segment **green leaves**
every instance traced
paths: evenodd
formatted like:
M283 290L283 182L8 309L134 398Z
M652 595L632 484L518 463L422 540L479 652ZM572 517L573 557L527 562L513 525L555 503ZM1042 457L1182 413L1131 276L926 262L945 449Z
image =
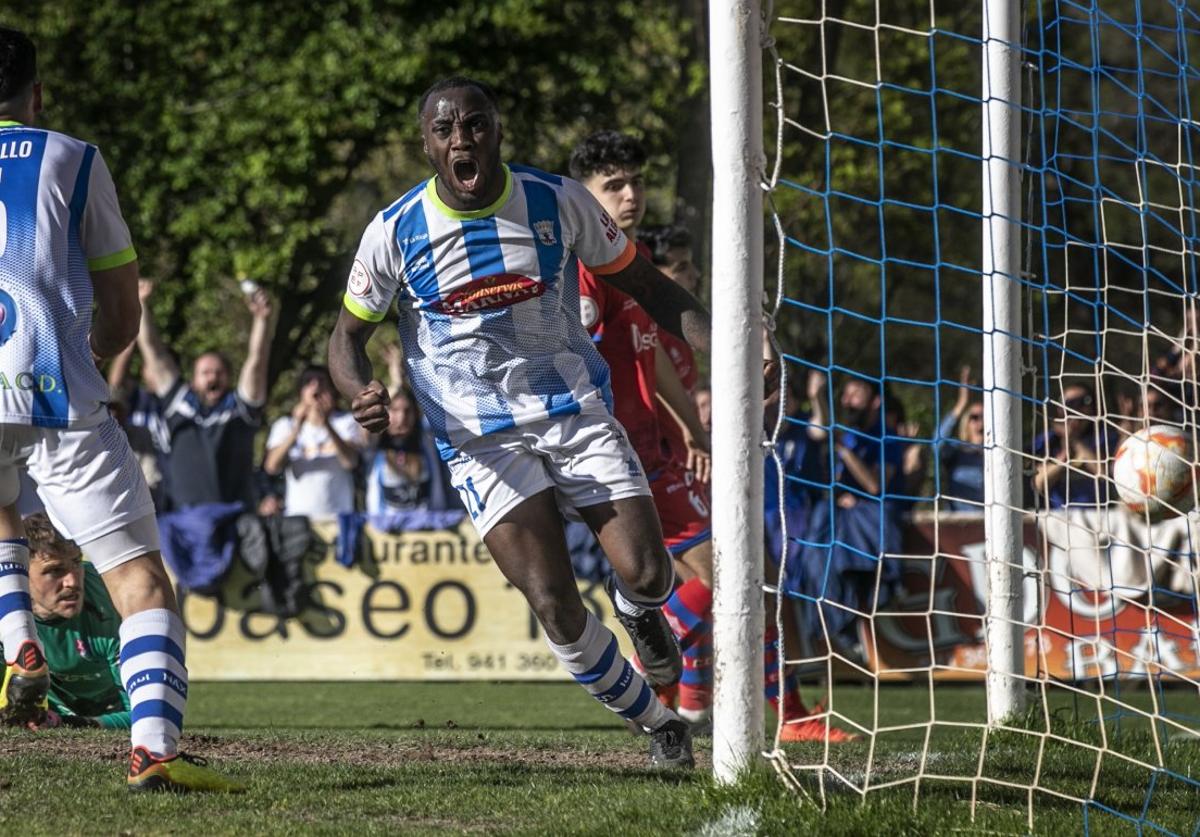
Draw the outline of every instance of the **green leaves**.
M145 274L160 280L155 313L185 361L213 345L240 356L249 319L239 300L235 278L248 275L280 298L280 321L273 349L272 380L306 360L321 360L358 239L368 218L427 174L414 113L419 95L430 83L453 72L476 76L498 87L504 111L507 157L561 171L575 142L593 129L618 127L644 137L654 151L668 146L680 117L678 91L697 76L696 62L682 62L687 27L675 5L638 0L603 6L581 1L499 0L441 4L404 0L338 0L321 4L250 4L224 0L193 4L172 0L70 2L48 0L10 21L36 40L48 105L42 125L98 143L111 167ZM665 167L650 174L667 194L675 186Z

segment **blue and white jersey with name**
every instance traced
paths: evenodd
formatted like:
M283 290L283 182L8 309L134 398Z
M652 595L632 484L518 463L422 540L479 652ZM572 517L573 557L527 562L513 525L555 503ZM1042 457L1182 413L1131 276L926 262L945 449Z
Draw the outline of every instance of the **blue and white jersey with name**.
M374 218L365 232L349 278L344 304L352 314L374 323L384 319L394 299L398 301L400 335L413 388L445 460L453 459L457 448L468 440L551 417L611 411L608 369L579 320L578 282L563 280L564 268L577 257L596 274L607 275L624 269L636 256L635 248L589 192L576 181L524 166L505 166L505 189L494 205L472 212L453 211L436 195L436 177L420 185Z
M92 426L107 419L108 388L92 357L88 338L92 323L93 290L90 273L120 267L136 259L108 169L96 147L62 134L9 122L0 122L0 423L62 428Z

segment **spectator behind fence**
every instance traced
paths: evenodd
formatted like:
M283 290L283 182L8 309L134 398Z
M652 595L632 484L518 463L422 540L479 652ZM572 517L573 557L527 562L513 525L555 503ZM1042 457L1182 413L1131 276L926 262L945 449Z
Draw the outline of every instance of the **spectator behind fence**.
M89 563L82 563L80 548L55 530L45 513L37 513L23 520L31 558L29 566L30 595L38 636L44 648L51 676L48 727L62 723L73 726L96 726L113 729L131 728L130 703L120 675L120 620L98 571Z
M167 349L154 324L149 305L143 304L138 346L142 354L147 378L161 402L163 417L169 433L170 453L166 460L167 503L171 508L179 509L202 504L241 502L252 512L257 502L254 478L254 440L261 424L267 392L267 371L272 330L272 301L260 288L245 298L252 317L246 359L239 373L236 391L230 389L232 369L229 360L219 351L206 351L195 360L191 383L183 380L177 362Z
M892 502L896 511L901 514L908 514L922 494L925 480L928 470L928 453L929 442L921 437L920 422L907 420L907 414L903 404L898 398L891 398L888 404L888 412L885 423L889 445L898 444L902 451L897 479L893 487L888 488L888 494L898 495Z
M1118 444L1115 433L1096 418L1097 403L1093 390L1085 384L1066 384L1063 389L1061 406L1053 401L1047 402L1047 409L1054 412L1049 430L1035 436L1031 451L1034 456L1045 457L1037 464L1032 482L1037 507L1062 508L1070 506L1091 507L1108 504L1110 498L1107 479L1108 463Z
M767 455L764 468L765 530L767 555L771 562L778 562L784 548L782 524L786 523L787 580L790 584L798 581L799 566L795 564L800 554L801 542L807 538L809 522L813 508L823 493L828 482L828 458L826 442L828 438L826 375L812 369L808 374L806 390L802 392L799 376L788 378L785 406L785 419L774 448L781 460L784 474L783 493L784 506L782 516L779 507L780 484L774 456ZM802 410L805 395L811 411Z
M1122 417L1119 422L1121 429L1127 433L1135 433L1147 427L1159 424L1181 425L1182 419L1182 393L1183 387L1180 382L1151 377L1151 380L1139 386L1133 391L1122 389L1117 392L1117 412Z
M452 496L449 474L439 455L432 435L425 430L419 408L410 390L404 386L392 396L388 409L389 425L380 435L368 469L366 492L366 505L369 516L422 509L441 510L462 508L460 502Z
M284 514L309 517L313 521L334 521L338 514L355 511L355 492L354 477L360 454L367 443L367 436L349 412L336 409L336 393L326 366L312 365L301 373L298 385L298 400L290 415L278 418L271 426L263 468L267 475L285 474Z
M810 520L808 542L802 549L800 589L807 601L823 600L824 621L812 606L805 609L805 628L815 637L826 632L833 650L861 664L865 654L858 638L856 611L870 614L889 600L899 576L897 563L884 557L901 551L898 505L887 496L903 490L901 467L907 445L886 434L880 386L877 381L852 378L846 381L838 398L832 498L815 504Z
M971 398L969 386L971 371L970 366L962 366L957 398L952 410L943 418L938 432L937 449L945 477L941 492L951 511L979 510L984 501L983 404Z

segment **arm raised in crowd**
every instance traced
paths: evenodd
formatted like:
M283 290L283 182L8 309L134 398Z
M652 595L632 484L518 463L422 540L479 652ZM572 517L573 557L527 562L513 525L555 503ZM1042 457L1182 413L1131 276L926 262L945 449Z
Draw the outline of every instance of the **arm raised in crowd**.
M276 476L282 472L288 461L291 448L296 443L310 409L310 405L302 392L301 398L293 409L291 415L292 423L289 431L285 438L278 444L272 445L270 438L263 462L263 469L268 475ZM270 436L274 439L274 432Z
M836 447L836 451L846 468L866 493L878 496L881 492L881 487L878 470L878 466L869 466L850 449L839 443Z
M260 289L247 296L246 303L253 317L248 344L248 349L246 359L241 368L238 381L238 391L242 398L251 405L261 405L266 401L268 390L268 367L271 341L273 334L271 318L273 311L272 300L264 290Z
M149 302L154 286L153 280L138 278L138 297L141 301L141 312L140 325L137 336L137 345L143 359L143 375L154 394L163 396L180 376L179 367L171 354L167 349L154 322Z
M823 442L829 437L826 395L827 376L824 372L813 369L808 372L806 392L810 407L810 423L806 432L809 439L816 442Z

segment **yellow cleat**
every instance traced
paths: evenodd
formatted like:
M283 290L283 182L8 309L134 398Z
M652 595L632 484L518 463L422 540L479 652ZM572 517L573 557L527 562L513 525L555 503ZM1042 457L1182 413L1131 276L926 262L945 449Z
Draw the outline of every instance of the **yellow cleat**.
M227 778L208 766L204 758L181 753L167 758L155 756L143 747L136 747L132 752L127 782L129 789L136 791L161 791L178 793L201 792L226 793L240 793L246 790L246 785Z
M39 646L34 642L26 640L21 646L13 663L6 667L2 686L0 686L0 723L21 725L30 722L39 723L44 719L48 708L49 674L45 659Z

